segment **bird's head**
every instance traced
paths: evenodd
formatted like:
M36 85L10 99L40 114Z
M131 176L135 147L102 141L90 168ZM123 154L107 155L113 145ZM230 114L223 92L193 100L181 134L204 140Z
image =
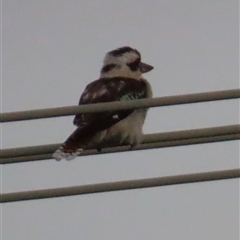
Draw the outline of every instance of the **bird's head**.
M108 77L128 77L137 79L141 78L142 73L145 73L150 71L154 68L152 66L145 63L141 62L141 55L137 50L127 46L116 49L115 49L107 53L104 59L104 63L102 68L101 71L101 78Z

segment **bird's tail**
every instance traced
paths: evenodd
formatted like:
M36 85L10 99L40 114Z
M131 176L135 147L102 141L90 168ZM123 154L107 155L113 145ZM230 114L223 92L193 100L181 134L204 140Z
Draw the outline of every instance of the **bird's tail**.
M53 154L52 157L58 161L59 161L62 159L71 160L78 156L86 147L89 140L86 136L82 136L82 132L80 128L77 128L68 138Z

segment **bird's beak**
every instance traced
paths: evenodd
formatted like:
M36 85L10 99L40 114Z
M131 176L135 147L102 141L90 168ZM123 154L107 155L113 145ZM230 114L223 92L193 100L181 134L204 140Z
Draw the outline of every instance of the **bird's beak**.
M142 73L145 73L151 71L154 67L145 63L141 62L140 61L139 67Z

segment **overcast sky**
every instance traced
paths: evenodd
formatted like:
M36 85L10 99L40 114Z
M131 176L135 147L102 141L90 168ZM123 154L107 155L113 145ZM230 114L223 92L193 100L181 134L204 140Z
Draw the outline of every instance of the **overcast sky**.
M2 0L2 55L1 106L3 112L76 105L82 92L87 84L99 77L99 73L105 53L115 48L128 45L139 50L142 55L142 60L154 66L154 70L145 75L153 87L154 97L239 88L239 4L237 0L104 0L77 1L73 0ZM69 239L100 240L98 239L114 240L174 240L198 239L209 240L239 240L239 180L230 180L106 193L13 203L7 203L2 206L2 240L32 239L36 240ZM82 157L69 162L65 161L57 162L53 160L6 165L2 166L2 189L3 193L125 180L156 177L190 173L239 168L239 141L226 142L112 154ZM155 108L150 110L144 128L144 133L152 133L208 127L220 126L239 123L239 100L234 100ZM63 142L75 128L72 124L73 116L2 124L2 148L19 147Z

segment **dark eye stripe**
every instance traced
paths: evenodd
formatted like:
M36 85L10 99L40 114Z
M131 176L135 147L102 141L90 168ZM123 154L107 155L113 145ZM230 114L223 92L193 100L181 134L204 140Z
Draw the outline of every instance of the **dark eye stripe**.
M133 71L137 71L139 66L140 60L141 59L136 59L136 60L132 62L127 64L129 68Z
M116 64L109 64L105 66L101 69L101 73L105 73L110 71L111 70L116 67Z

